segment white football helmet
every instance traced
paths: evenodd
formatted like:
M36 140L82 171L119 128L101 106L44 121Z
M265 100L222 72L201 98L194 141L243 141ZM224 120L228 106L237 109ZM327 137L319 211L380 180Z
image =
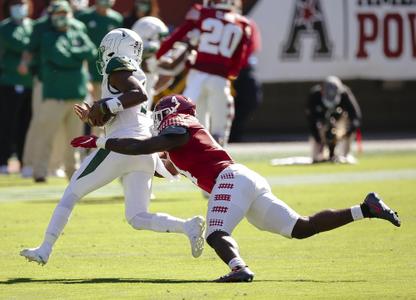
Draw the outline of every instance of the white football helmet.
M204 0L203 5L207 7L211 7L221 9L230 9L230 10L235 8L235 0Z
M132 30L138 34L142 38L143 42L144 50L144 54L145 58L158 51L160 47L162 39L168 35L169 33L168 27L164 23L164 22L159 19L155 17L149 16L141 18L133 24Z
M142 60L143 46L143 42L139 35L133 31L129 29L123 28L118 28L112 30L104 36L101 42L98 50L99 54L97 61L97 66L98 70L101 75L105 73L105 69L108 63L112 57L127 57L131 59L137 63L137 68L139 68Z

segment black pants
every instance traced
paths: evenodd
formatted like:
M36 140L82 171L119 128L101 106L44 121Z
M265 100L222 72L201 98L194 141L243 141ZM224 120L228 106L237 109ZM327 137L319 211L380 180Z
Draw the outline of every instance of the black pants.
M16 153L18 159L22 164L22 159L25 139L31 118L32 112L32 90L21 86L0 86L0 161L0 165L7 165L7 161L13 153Z
M234 83L234 87L236 91L236 96L234 100L235 110L235 116L233 121L230 135L229 142L242 142L242 138L244 133L246 124L248 120L251 115L260 104L262 100L262 91L260 85L257 81L254 75L254 71L249 65L247 67L241 70L238 77Z

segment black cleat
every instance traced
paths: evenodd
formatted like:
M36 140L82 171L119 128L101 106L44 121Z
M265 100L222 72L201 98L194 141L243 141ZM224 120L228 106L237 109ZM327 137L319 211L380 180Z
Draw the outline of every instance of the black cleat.
M247 267L243 267L234 270L227 274L213 281L216 282L252 282L254 277L254 273Z
M391 222L394 226L400 227L401 223L401 222L398 216L397 212L395 212L386 205L376 193L372 192L367 195L364 201L364 202L368 207L370 215L370 218L377 218L384 219Z

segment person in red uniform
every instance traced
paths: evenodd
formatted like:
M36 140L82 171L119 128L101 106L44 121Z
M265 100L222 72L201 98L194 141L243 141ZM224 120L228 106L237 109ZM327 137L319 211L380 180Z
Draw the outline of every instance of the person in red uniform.
M301 216L281 200L272 194L270 186L263 177L243 165L235 163L231 156L214 139L195 117L195 105L187 98L181 95L173 95L162 98L155 108L154 119L157 135L144 140L117 138L107 139L94 136L83 136L73 139L71 143L74 147L92 148L99 147L123 154L136 155L158 152L166 152L168 157L178 171L187 177L202 189L210 194L207 215L206 241L215 250L217 254L230 268L231 272L217 279L216 282L230 282L253 281L254 274L240 256L237 243L231 236L233 230L244 217L257 228L291 238L303 239L318 233L330 230L364 218L378 218L388 220L397 227L401 224L397 214L393 211L374 193L369 193L361 204L338 210L324 210L310 216Z
M186 15L184 23L173 32L162 44L157 54L157 58L161 57L172 48L175 42L191 37L189 42L195 46L196 53L195 62L191 65L183 95L193 100L198 106L197 117L202 124L209 129L213 136L221 145L225 145L228 141L234 113L234 100L230 88L230 79L236 79L242 67L246 65L252 42L250 22L243 16L236 12L234 0L209 0L202 6L196 3Z

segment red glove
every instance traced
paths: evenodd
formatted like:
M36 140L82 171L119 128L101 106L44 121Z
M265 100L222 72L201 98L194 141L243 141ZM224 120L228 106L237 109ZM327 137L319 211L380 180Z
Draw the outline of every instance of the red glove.
M97 148L96 141L98 138L97 136L93 135L84 135L86 136L82 136L74 138L71 142L71 145L74 147L89 148Z

